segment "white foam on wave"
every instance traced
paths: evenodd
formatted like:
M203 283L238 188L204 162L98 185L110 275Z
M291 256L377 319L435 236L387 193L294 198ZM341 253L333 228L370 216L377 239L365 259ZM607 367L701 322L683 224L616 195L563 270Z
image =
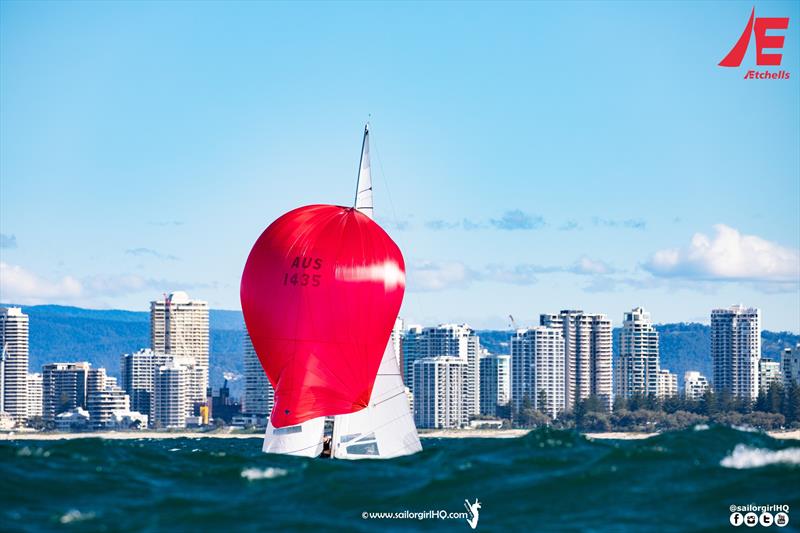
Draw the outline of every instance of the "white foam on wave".
M782 450L774 450L755 448L742 444L737 444L732 453L720 462L721 466L728 468L740 469L757 468L775 464L800 465L800 448L790 448Z
M84 521L93 519L95 517L95 513L91 512L83 513L76 509L72 509L60 517L59 521L63 524L68 524L68 523Z
M706 424L701 423L694 426L693 429L695 431L702 431L710 429L708 428L710 427Z
M280 468L269 467L265 469L251 468L244 469L241 473L241 476L251 481L256 480L277 478L287 475L288 471Z

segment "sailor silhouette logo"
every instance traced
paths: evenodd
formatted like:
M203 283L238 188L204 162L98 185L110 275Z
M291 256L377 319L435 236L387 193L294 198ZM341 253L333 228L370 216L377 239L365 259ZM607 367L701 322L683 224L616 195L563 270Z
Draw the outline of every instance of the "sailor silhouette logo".
M479 517L479 512L481 505L477 498L474 503L470 503L469 500L465 500L465 507L469 513L469 517L467 519L468 523L472 529L476 529L478 523Z
M749 46L751 36L755 34L756 66L780 66L784 54L776 52L783 49L785 36L780 34L767 34L767 31L787 30L789 23L789 17L755 17L755 9L753 8L748 21L740 37L726 56L719 62L719 66L726 67L740 67ZM745 75L743 79L789 79L789 72L783 70L777 71L758 71L750 69ZM764 50L774 50L768 53Z

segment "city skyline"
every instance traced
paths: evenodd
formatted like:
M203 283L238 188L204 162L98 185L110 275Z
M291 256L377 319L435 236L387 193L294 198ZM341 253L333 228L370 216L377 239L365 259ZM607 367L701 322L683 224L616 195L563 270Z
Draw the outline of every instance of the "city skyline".
M659 336L646 309L635 308L626 314L624 324L617 338L620 352L616 367L612 364L610 320L603 314L590 315L578 310L563 310L556 314L541 314L541 325L509 332L510 355L497 355L484 348L476 331L465 325L449 324L423 328L414 324L403 330L403 320L396 320L389 342L399 345L406 382L404 392L419 428L472 427L479 414L518 421L531 415L529 409L545 412L554 420L574 410L580 399L607 413L616 409L616 402L648 397L655 401L667 402L682 398L701 402L712 385L698 370L686 370L684 387L678 386L678 375L659 365ZM207 304L176 292L159 301L151 301L151 347L120 355L121 378L109 375L104 367L93 368L90 362L46 362L39 373L28 372L28 317L18 308L0 308L0 336L6 349L0 369L0 412L3 428L8 426L9 416L19 424L40 418L60 430L139 428L180 428L208 425L212 403L226 422L243 425L264 424L274 395L245 330L241 331L245 372L244 402L231 401L227 381L215 396L211 387L204 390L201 399L194 393L199 373L206 374L207 342L190 337L209 337ZM797 382L797 347L786 346L777 360L761 357L760 309L734 306L711 310L711 351L714 391L763 408L764 395L774 394L773 385L783 387ZM16 417L1 406L12 406L8 400L16 401ZM616 383L612 394L611 372Z
M708 320L707 309L744 302L765 310L763 329L800 332L800 215L798 78L744 82L739 73L717 67L750 11L746 5L706 3L675 8L662 4L575 5L511 4L502 14L480 5L464 5L457 24L443 6L425 6L426 21L410 41L385 21L418 20L414 10L403 6L319 6L316 15L297 20L298 7L287 5L192 6L192 18L179 3L142 6L71 4L47 6L53 17L40 17L40 5L6 2L0 18L0 234L0 301L19 304L52 303L85 307L144 310L152 296L181 288L202 297L215 309L239 309L238 282L250 246L269 223L292 207L317 202L350 204L354 190L361 128L372 113L375 194L380 222L404 251L409 286L401 314L411 323L467 322L481 329L506 327L508 314L529 325L546 309L579 308L618 317L635 306L647 307L660 323ZM782 68L800 71L797 32L787 32ZM800 18L796 2L760 5L759 15ZM559 26L532 22L565 19L585 40L564 40ZM220 23L228 29L230 39L212 39ZM668 38L676 26L686 34L679 40Z

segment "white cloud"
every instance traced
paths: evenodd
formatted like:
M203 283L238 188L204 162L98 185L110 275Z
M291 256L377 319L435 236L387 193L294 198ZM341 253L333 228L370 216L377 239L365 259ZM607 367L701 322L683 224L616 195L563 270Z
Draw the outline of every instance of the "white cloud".
M800 250L788 248L753 235L745 235L733 228L722 224L714 225L715 234L711 237L701 233L694 234L689 246L679 249L667 249L656 252L643 266L654 275L665 277L674 277L715 281L738 281L773 282L797 284L800 280Z
M605 275L614 272L613 268L606 263L600 260L595 260L585 256L583 256L574 264L570 270L572 273L588 275Z
M613 268L603 261L593 259L583 256L570 266L553 266L524 263L509 266L501 263L491 263L483 267L471 268L460 262L445 262L425 261L412 263L409 269L409 277L408 290L413 291L436 291L464 287L474 282L493 282L524 286L537 284L539 274L574 274L584 276L603 276L616 272Z
M0 261L0 301L7 303L40 303L58 300L71 300L81 297L83 289L81 283L76 279L70 276L63 277L59 280L53 281L45 279L19 266L11 265Z
M424 261L414 263L410 265L408 287L409 291L437 291L457 287L465 287L475 278L474 273L462 263L458 262L441 262Z
M72 276L64 276L56 280L47 279L18 266L0 262L0 301L6 303L14 303L32 305L47 303L66 303L86 306L105 305L105 299L139 293L156 295L178 289L203 288L215 287L215 284L190 284L164 280L157 280L128 274L109 276L90 276L79 279Z

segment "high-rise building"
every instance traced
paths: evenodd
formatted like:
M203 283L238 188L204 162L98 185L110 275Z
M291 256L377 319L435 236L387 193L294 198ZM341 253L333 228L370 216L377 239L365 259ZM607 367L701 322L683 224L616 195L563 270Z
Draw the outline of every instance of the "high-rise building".
M649 395L656 396L658 392L659 358L659 336L651 321L650 314L640 307L636 307L632 311L624 313L623 326L619 334L619 360L617 369L616 384L617 395L624 398L629 398L636 395Z
M687 371L684 375L684 390L686 398L690 400L697 401L703 398L704 395L709 388L709 383L706 377L697 371Z
M42 369L43 413L43 419L47 421L54 421L58 414L72 410L78 407L85 409L88 389L90 366L89 362L78 362L76 363L53 363L45 364ZM93 380L93 384L97 382L96 374Z
M186 427L187 415L187 405L192 403L192 378L194 370L191 366L194 362L193 358L172 357L165 364L157 368L154 373L154 388L153 407L151 417L153 427L165 429Z
M42 373L28 373L28 418L42 417L43 413L43 402L42 379Z
M244 357L244 370L245 386L242 410L244 414L255 415L259 420L263 418L264 424L271 413L274 402L274 390L259 360L249 335L245 329L243 337Z
M402 372L405 385L413 389L414 361L427 357L427 344L423 335L424 328L420 325L410 325L404 332L401 347L402 352L400 368Z
M567 409L571 411L576 401L585 399L591 395L598 397L610 412L613 404L613 377L612 322L605 314L589 314L579 310L563 310L556 314L540 314L540 325L549 327L562 329L565 347L565 392Z
M800 386L800 342L793 348L786 348L782 354L781 366L784 385L788 387L792 383Z
M157 353L150 349L141 349L136 352L122 355L120 360L121 378L121 388L130 396L130 410L146 415L150 414L152 410L152 401L154 389L154 374L156 369L166 363L172 356L162 353Z
M463 415L468 419L480 413L480 376L479 357L481 350L480 339L468 325L462 324L443 324L438 326L422 328L418 326L412 326L405 332L402 343L404 380L407 385L413 382L414 363L419 359L446 356L457 357L465 361L463 383L464 390L462 396L464 402Z
M206 301L192 300L184 291L176 291L163 299L151 302L151 348L154 352L181 357L191 357L195 359L194 374L190 378L188 397L193 404L205 403L209 377L209 309Z
M728 392L734 396L751 402L757 398L759 387L759 361L761 357L761 309L736 305L726 309L713 309L711 315L711 353L713 361L713 379L715 392Z
M464 405L463 394L465 389L463 381L465 374L464 367L468 366L468 362L464 358L448 356L431 357L415 360L413 371L414 417L416 426L420 428L456 428L467 425L469 417L463 412Z
M487 355L480 357L480 392L481 414L493 416L498 416L498 406L507 406L510 398L510 355Z
M667 369L660 368L658 374L657 393L657 397L664 399L674 397L678 395L678 383L677 374L672 373Z
M781 363L768 358L761 358L759 362L759 389L766 392L774 382L779 385L783 385L783 376L781 372Z
M527 398L533 408L548 414L555 419L566 409L565 362L564 343L562 328L537 327L518 330L511 340L511 399L514 413L518 412Z
M28 416L28 376L29 354L29 317L18 307L2 307L0 311L0 412L4 412L18 424L24 423Z
M87 409L90 415L90 424L93 429L105 429L117 427L117 419L122 416L130 414L130 399L123 389L118 386L115 379L111 378L106 378L103 388L90 391L87 398Z

